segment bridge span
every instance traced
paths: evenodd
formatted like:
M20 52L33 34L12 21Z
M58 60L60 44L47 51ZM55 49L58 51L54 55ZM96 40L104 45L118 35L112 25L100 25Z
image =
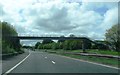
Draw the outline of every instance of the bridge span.
M47 37L41 36L14 36L13 38L21 40L42 40L46 39L57 40L81 40L83 42L82 45L83 43L82 48L84 51L86 49L85 44L86 46L86 41L88 41L92 43L97 44L97 43L86 37L54 37L50 36L52 37L48 36L50 37L45 36Z
M42 40L46 39L57 40L62 40L60 39L65 40L79 40L79 39L83 40L87 39L86 40L90 38L82 37L46 37L42 36L44 37L38 36L14 36L16 37L12 37L15 38L25 40Z

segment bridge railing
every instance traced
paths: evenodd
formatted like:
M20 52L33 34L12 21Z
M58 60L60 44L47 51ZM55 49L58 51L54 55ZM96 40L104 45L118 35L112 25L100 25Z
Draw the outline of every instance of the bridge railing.
M20 34L17 36L25 37L23 36L34 37L64 37L62 36L67 37L71 37L69 35L63 36L65 35L61 35L49 34L51 35L45 34L37 34L39 35L35 34ZM83 37L90 38L84 35L76 35L72 37Z

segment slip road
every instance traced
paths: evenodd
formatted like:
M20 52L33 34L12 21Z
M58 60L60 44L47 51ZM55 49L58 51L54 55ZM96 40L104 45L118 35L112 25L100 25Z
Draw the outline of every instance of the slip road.
M44 52L34 51L30 51L30 52L29 56L16 66L13 68L8 70L7 72L12 73L118 73L118 69L107 67L103 66L90 63L77 60L76 60L69 58L58 55L46 53Z

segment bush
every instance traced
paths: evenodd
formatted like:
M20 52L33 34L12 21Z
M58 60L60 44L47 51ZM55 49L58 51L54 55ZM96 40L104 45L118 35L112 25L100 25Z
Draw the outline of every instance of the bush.
M13 26L6 22L0 22L0 30L2 30L2 53L11 53L20 51L20 47L21 47L19 39L13 38L13 36L17 36L18 34L14 28L12 27Z

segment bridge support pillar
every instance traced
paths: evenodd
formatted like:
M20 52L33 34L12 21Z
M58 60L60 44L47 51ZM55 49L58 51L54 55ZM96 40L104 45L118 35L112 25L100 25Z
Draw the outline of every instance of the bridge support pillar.
M83 53L86 53L86 49L85 45L86 43L84 38L82 41L82 47Z

